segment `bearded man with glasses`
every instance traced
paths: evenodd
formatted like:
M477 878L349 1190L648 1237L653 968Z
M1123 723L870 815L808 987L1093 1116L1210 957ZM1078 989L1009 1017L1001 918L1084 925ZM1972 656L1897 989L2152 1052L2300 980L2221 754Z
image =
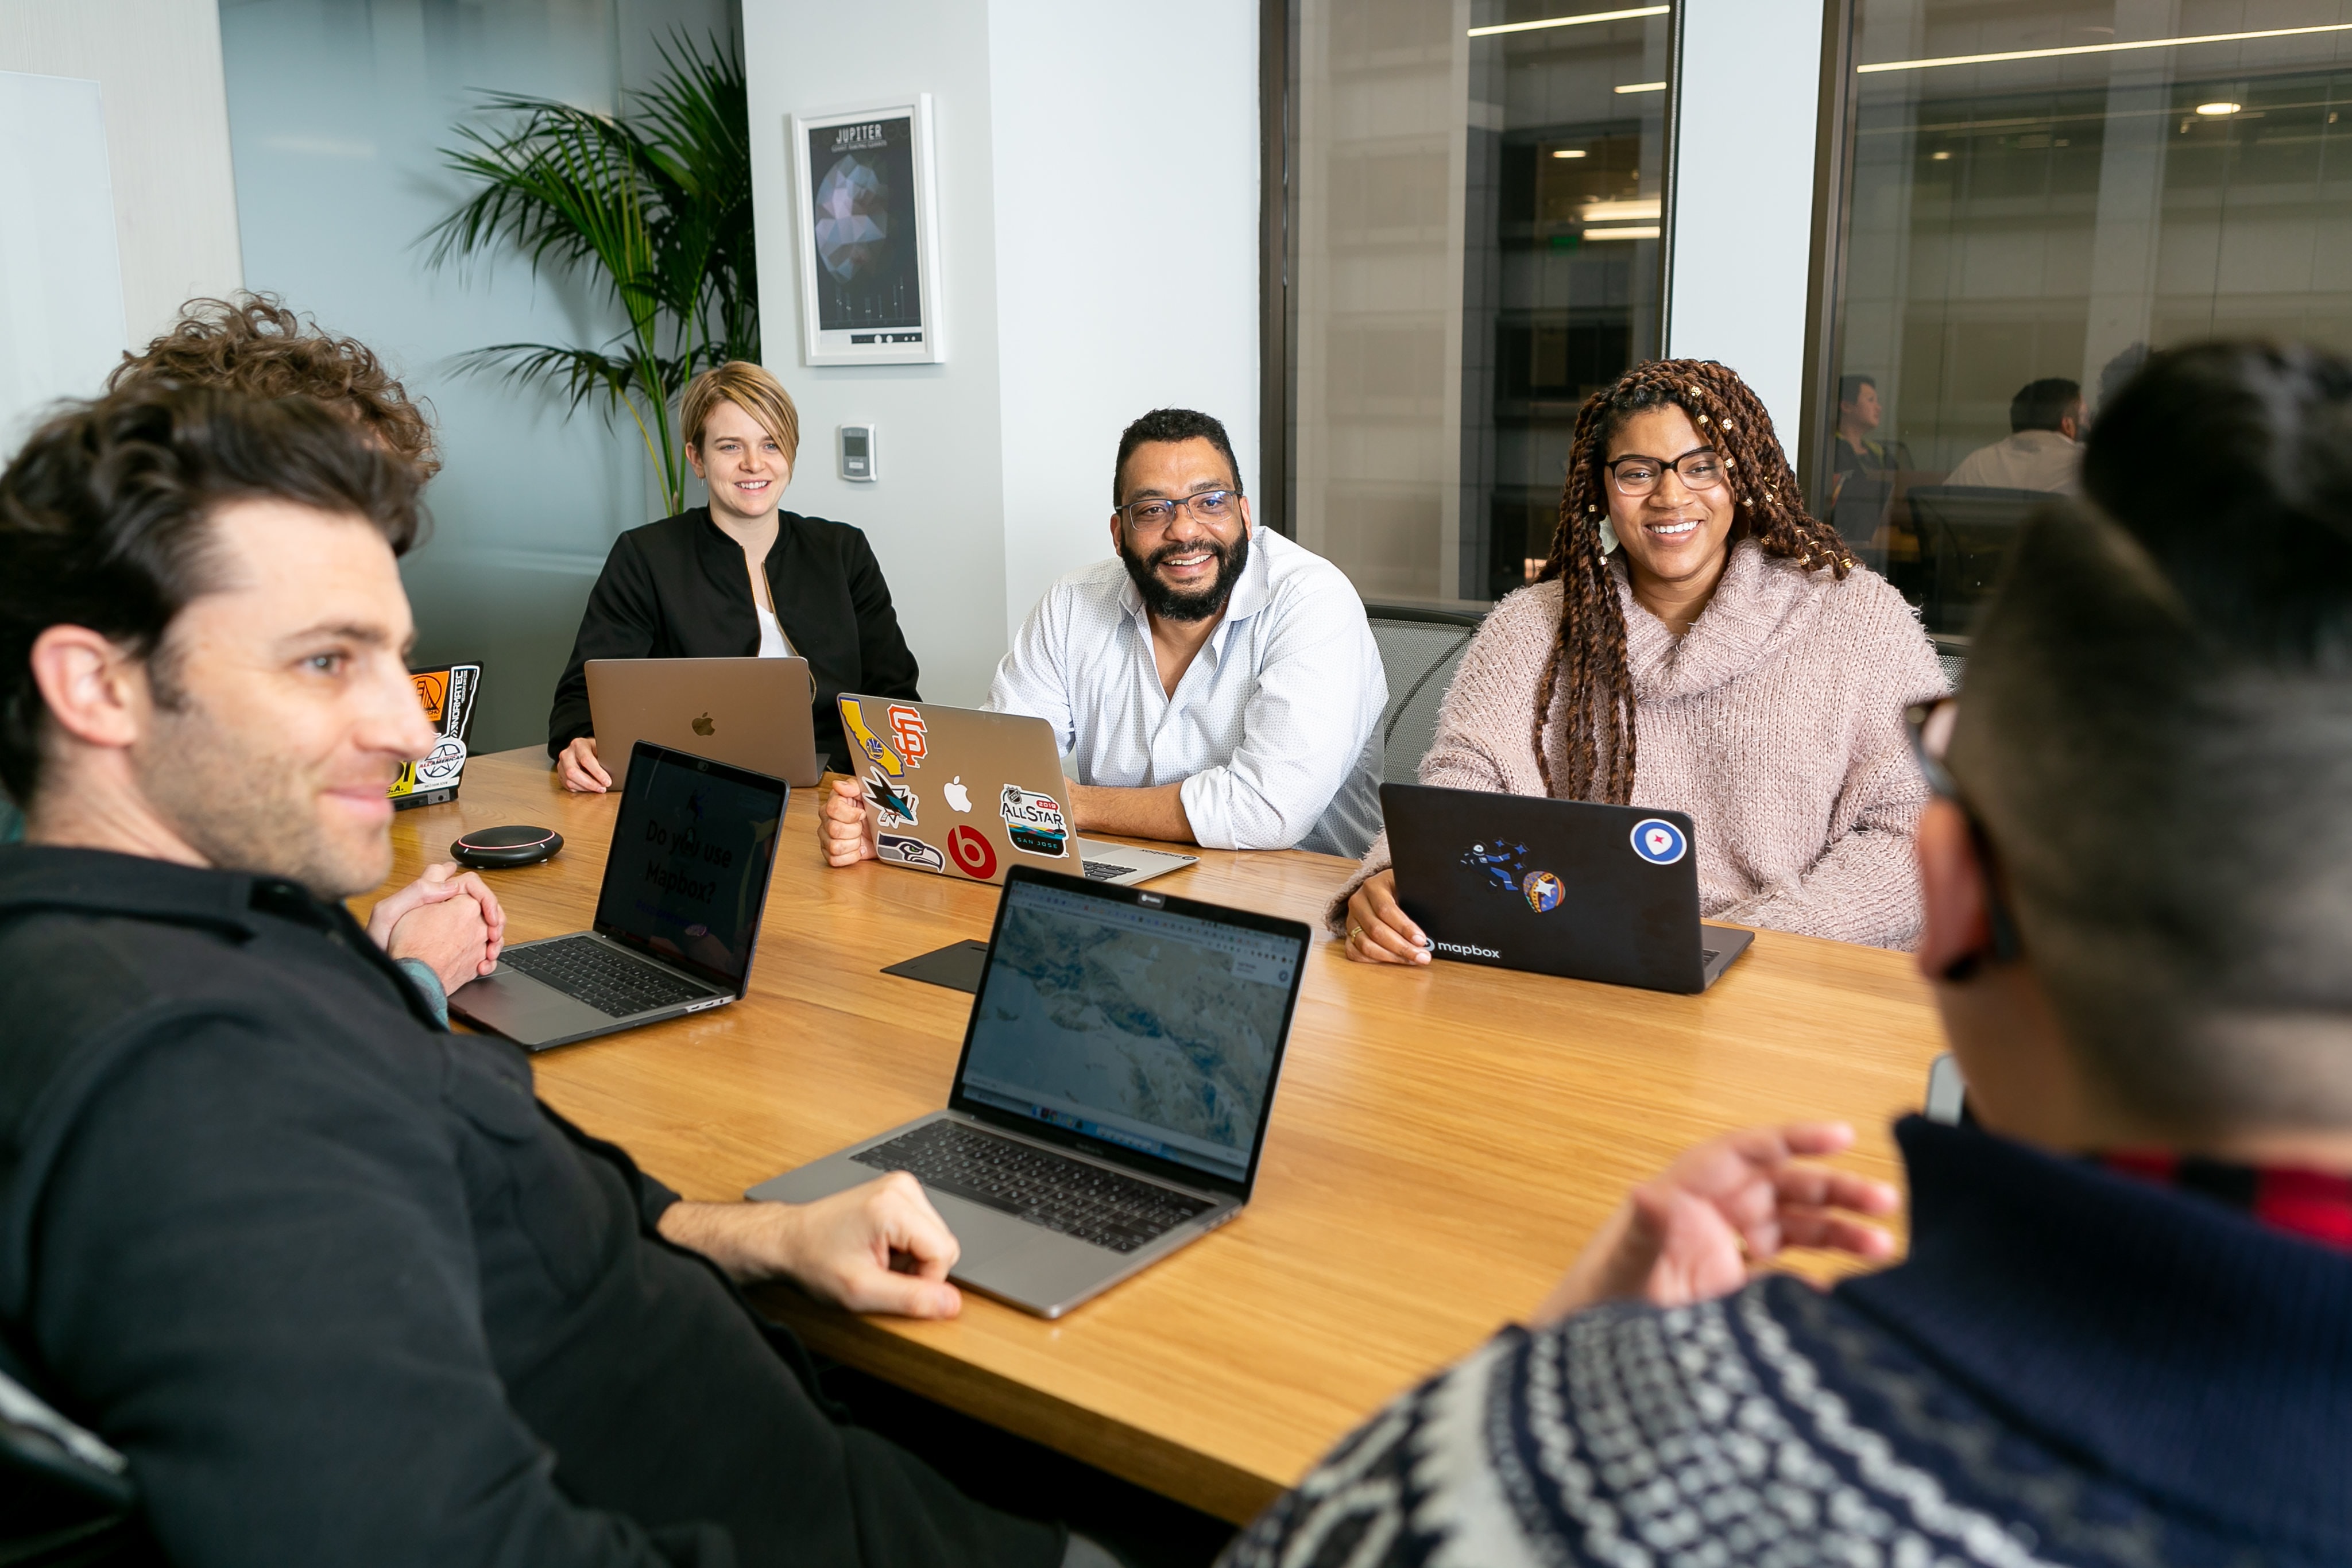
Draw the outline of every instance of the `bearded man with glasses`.
M1067 574L1046 591L995 673L987 709L1046 718L1077 774L1067 785L1075 830L1241 850L1297 848L1358 857L1380 828L1381 716L1388 697L1382 666L1360 598L1336 566L1253 522L1227 434L1219 420L1191 410L1160 409L1139 418L1123 433L1115 466L1110 539L1118 559ZM876 853L858 786L845 779L824 800L819 830L831 864L846 865Z
M1734 1134L1696 1149L1633 1194L1536 1314L1375 1418L1251 1529L1225 1564L1581 1563L2128 1565L2352 1563L2352 819L2341 806L2352 788L2352 362L2312 350L2221 343L2157 356L2103 414L2085 452L2086 506L2055 501L2030 522L1975 635L1961 697L1914 706L1911 729L1934 799L1916 834L1927 919L1919 952L1968 1091L1962 1123L1899 1122L1914 1211L1907 1260L1824 1291L1755 1269L1785 1244L1885 1258L1893 1191L1796 1158L1841 1149L1847 1131L1820 1124Z

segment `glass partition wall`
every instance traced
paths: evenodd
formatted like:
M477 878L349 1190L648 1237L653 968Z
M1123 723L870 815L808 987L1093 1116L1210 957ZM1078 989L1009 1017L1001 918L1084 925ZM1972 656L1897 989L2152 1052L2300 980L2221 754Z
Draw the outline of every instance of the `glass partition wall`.
M2352 351L2352 4L2343 0L2116 0L2108 4L2021 4L2017 0L1854 0L1844 105L1847 186L1838 216L1831 348L1809 469L1817 509L1922 608L1932 632L1962 636L2025 512L2050 492L2072 487L2076 444L2113 391L2151 350L2223 334L2298 339Z
M1632 363L1660 352L1672 7L1570 0L1296 0L1290 11L1287 319L1290 363L1288 532L1345 570L1368 601L1443 602L1489 601L1527 581L1549 550L1575 415L1584 398Z

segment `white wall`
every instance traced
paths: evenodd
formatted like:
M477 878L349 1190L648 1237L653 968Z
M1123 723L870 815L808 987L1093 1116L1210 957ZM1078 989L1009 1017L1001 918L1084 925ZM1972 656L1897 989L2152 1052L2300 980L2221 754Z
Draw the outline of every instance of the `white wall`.
M118 361L126 339L117 235L100 85L93 80L0 70L0 212L9 215L0 225L0 455L11 451L55 400L88 394Z
M205 0L0 0L0 69L94 80L100 85L113 197L127 342L142 345L169 326L188 297L227 293L241 286L242 275L216 4Z
M875 542L930 699L976 703L1016 625L1055 576L1108 555L1108 479L1119 429L1139 413L1170 402L1199 407L1227 423L1249 487L1255 489L1258 373L1256 10L1254 0L1210 0L1180 13L1130 0L1086 5L1062 0L880 0L848 11L810 0L742 0L753 141L766 362L790 387L803 413L803 456L786 506L856 524ZM810 369L801 364L788 116L923 91L933 94L938 141L945 364ZM877 423L881 479L871 486L838 480L832 453L836 425Z
M1669 356L1717 360L1739 372L1764 402L1793 462L1800 439L1822 22L1821 0L1684 0L1682 75L1677 97L1676 171L1666 340Z

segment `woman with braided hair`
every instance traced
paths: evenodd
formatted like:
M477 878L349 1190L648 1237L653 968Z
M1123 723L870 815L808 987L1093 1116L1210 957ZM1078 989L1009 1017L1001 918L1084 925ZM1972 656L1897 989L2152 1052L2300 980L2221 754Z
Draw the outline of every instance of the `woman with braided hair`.
M1498 602L1465 654L1418 774L1423 784L1685 810L1694 820L1703 914L1708 918L1894 947L1912 946L1921 920L1911 840L1927 795L1902 729L1906 706L1947 690L1934 651L1916 615L1891 585L1849 559L1834 530L1809 516L1763 404L1734 371L1714 361L1675 360L1640 364L1588 401L1579 416L1552 550L1537 582ZM1427 963L1428 940L1397 904L1384 836L1330 913L1353 959Z

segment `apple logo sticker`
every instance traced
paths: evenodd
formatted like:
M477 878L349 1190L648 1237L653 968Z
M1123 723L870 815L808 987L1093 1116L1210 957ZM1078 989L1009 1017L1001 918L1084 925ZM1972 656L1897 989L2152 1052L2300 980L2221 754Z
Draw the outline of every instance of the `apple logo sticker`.
M971 810L968 789L961 784L960 775L941 789L942 795L951 810L961 813L967 813Z

